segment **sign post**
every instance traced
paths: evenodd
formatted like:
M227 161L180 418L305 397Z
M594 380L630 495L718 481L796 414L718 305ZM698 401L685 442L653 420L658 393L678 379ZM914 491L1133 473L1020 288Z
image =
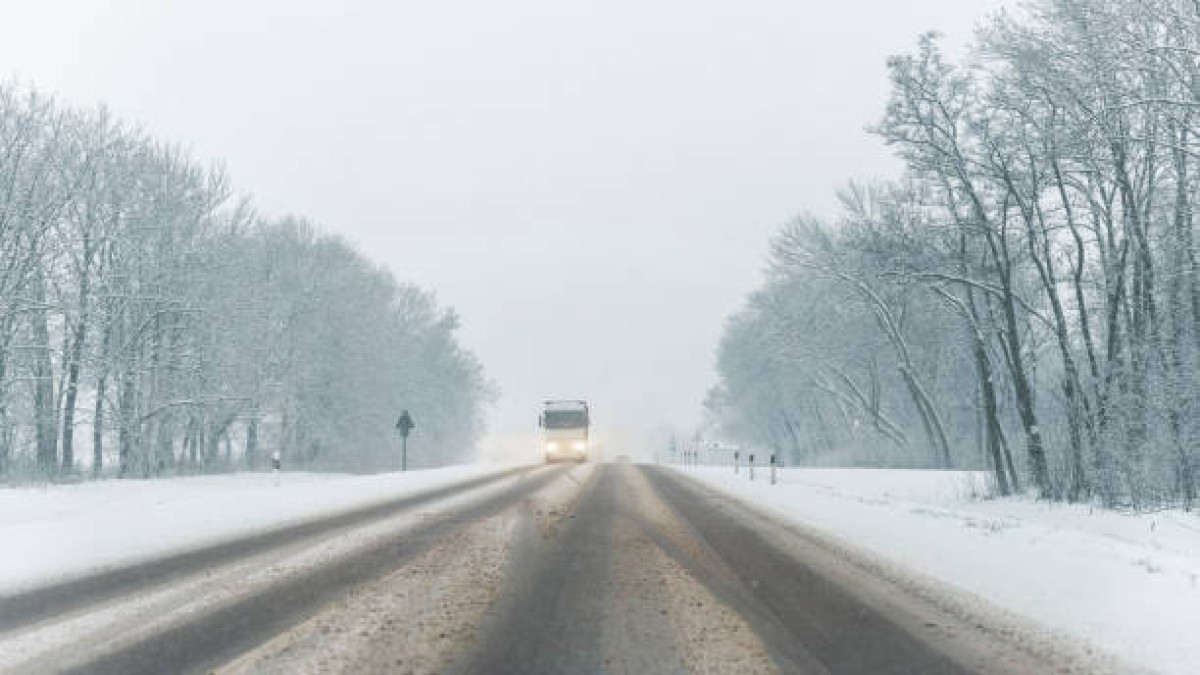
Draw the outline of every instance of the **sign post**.
M407 459L407 439L411 431L415 426L408 410L403 410L396 423L396 427L400 434L402 443L402 459L401 468L402 472L406 471Z

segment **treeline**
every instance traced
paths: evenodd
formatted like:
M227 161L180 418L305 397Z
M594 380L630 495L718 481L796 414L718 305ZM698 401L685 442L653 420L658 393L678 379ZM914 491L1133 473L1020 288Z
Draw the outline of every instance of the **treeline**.
M1000 494L1033 488L1041 497L1137 506L1195 502L1200 466L1200 292L1194 213L1200 188L1200 6L1191 0L1041 0L1018 15L997 15L977 32L970 59L960 65L945 60L934 36L923 36L916 52L889 59L891 93L883 120L871 129L905 161L905 175L890 183L854 183L842 193L843 214L830 224L806 216L784 227L771 242L767 280L728 324L719 355L720 384L711 392L707 407L728 435L776 449L797 461L840 460L863 464L991 468Z
M457 317L420 288L400 283L345 242L296 219L267 220L257 216L247 200L236 197L222 169L199 163L178 147L157 141L99 109L73 109L19 85L0 85L0 480L34 476L95 475L145 476L261 467L270 453L280 450L285 466L361 470L395 466L397 440L393 426L401 408L410 408L419 426L413 453L414 464L446 462L467 455L481 430L482 409L490 394L478 362L456 343Z

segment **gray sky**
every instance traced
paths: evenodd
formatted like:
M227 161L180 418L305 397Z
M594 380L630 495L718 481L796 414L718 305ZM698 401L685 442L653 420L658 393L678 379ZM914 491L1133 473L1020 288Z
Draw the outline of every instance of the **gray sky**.
M937 28L955 49L968 38L972 25L1001 0L664 1L460 0L437 2L337 1L0 0L0 70L77 103L104 102L124 119L142 122L153 135L189 145L200 158L225 160L236 183L268 214L297 213L345 235L398 275L430 288L463 316L462 341L477 353L504 394L492 415L493 447L532 430L539 400L557 396L590 398L598 421L611 434L667 423L683 426L697 421L704 391L712 384L714 355L723 320L758 281L767 236L798 211L831 214L836 190L849 178L892 175L899 165L862 127L880 118L886 91L886 55L913 47L918 32Z

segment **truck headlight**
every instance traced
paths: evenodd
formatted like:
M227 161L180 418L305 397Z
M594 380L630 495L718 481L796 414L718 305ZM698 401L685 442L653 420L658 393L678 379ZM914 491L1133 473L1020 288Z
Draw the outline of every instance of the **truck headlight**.
M572 448L576 451L584 451L587 449L587 445L586 441L573 441Z
M552 441L546 443L546 447L547 451L553 452L559 450L559 443Z

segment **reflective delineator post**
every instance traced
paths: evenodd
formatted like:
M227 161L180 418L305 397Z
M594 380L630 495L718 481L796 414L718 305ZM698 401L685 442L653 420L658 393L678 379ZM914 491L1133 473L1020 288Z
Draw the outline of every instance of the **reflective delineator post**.
M749 478L752 482L754 479L754 455L750 454L748 457L748 464Z
M776 458L773 453L770 457L770 484L775 486L776 482Z
M735 450L734 455L734 462L735 474L738 474L740 469L740 452Z

